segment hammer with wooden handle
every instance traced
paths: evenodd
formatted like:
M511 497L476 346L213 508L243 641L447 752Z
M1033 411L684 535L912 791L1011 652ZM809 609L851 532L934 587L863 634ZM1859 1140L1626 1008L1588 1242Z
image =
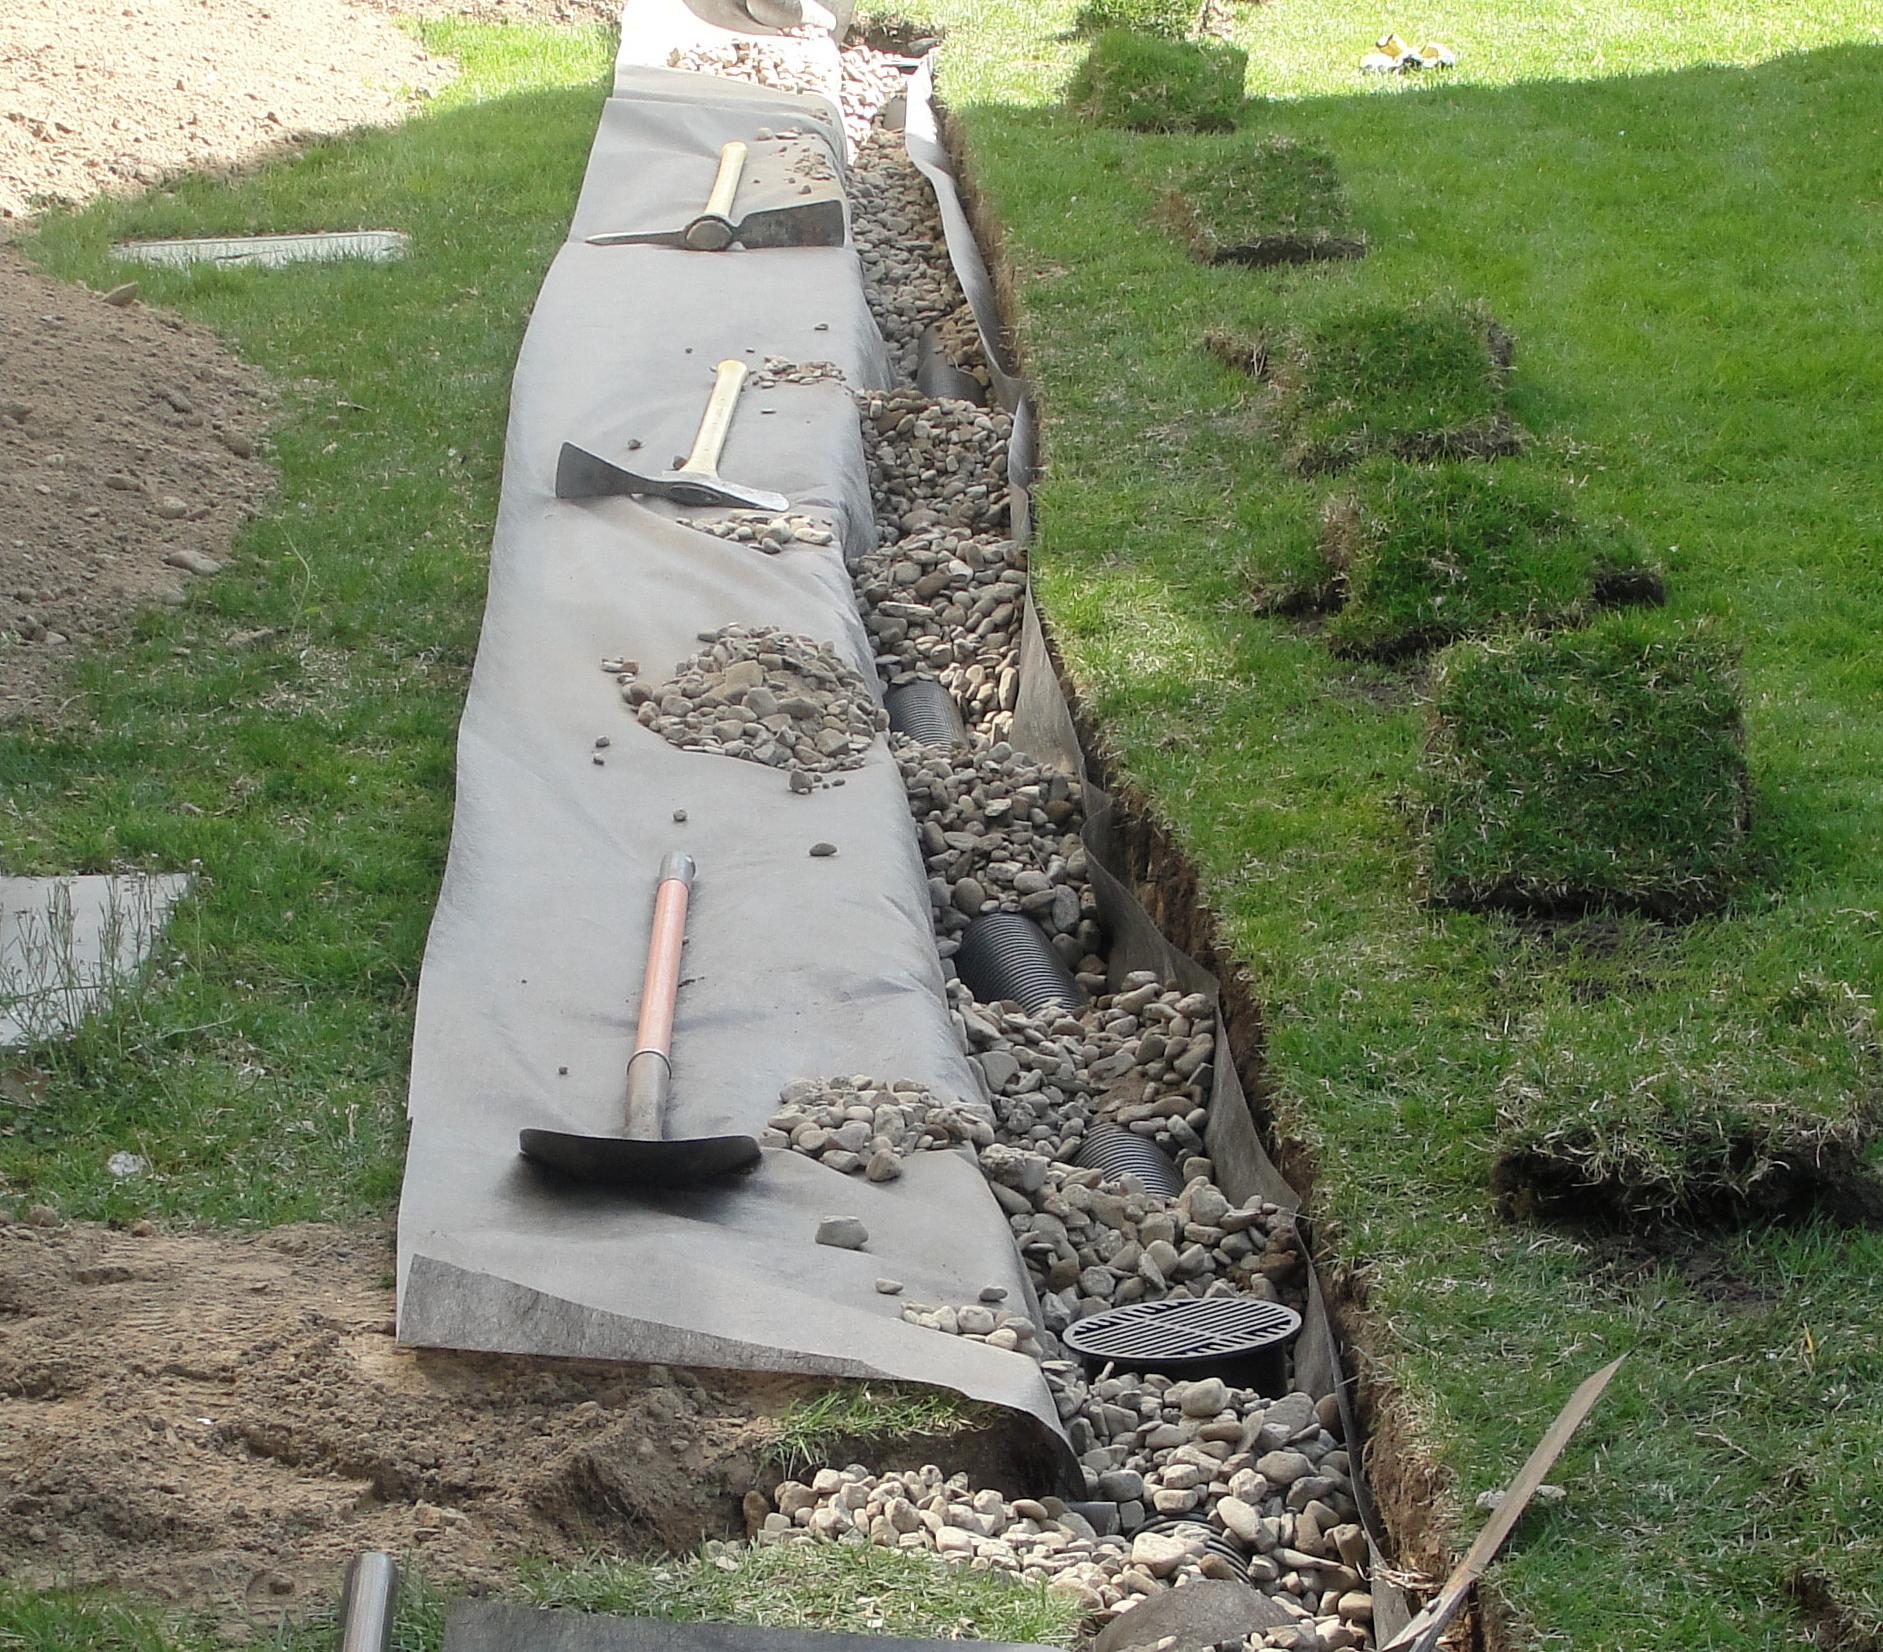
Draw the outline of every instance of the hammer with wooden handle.
M574 499L623 494L663 497L687 506L729 506L780 513L790 505L784 494L724 482L716 470L748 368L742 361L728 358L717 365L713 387L691 451L678 469L639 473L603 459L574 444L562 445L554 488L557 498Z

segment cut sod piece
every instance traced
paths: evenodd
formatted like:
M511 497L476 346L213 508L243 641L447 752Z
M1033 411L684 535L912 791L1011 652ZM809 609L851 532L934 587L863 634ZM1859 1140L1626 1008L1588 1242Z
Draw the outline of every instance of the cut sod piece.
M1201 9L1198 0L1089 0L1078 13L1074 26L1080 34L1092 36L1115 28L1171 40L1184 39L1194 31L1199 22Z
M1436 657L1433 685L1433 727L1422 775L1430 895L1441 903L1557 913L1616 906L1671 920L1707 911L1723 902L1743 866L1748 790L1734 653L1706 629L1660 636L1632 617L1607 620L1587 631L1458 644Z
M1332 157L1323 150L1271 136L1244 143L1212 145L1216 153L1182 167L1163 198L1163 216L1185 239L1201 261L1272 265L1358 257L1365 253L1365 240L1353 229L1349 205Z
M1247 54L1238 48L1221 44L1163 40L1116 29L1099 34L1072 77L1066 100L1078 115L1101 125L1156 132L1233 130L1244 99Z
M1576 516L1567 486L1548 474L1522 464L1490 466L1452 460L1425 467L1378 459L1360 467L1349 490L1329 500L1324 512L1322 551L1341 610L1328 623L1325 639L1337 654L1385 659L1509 629L1555 629L1584 622L1614 592L1631 599L1660 600L1661 582L1631 534L1618 524L1587 524Z
M1245 348L1247 368L1274 387L1274 427L1285 463L1304 475L1339 470L1374 452L1422 462L1448 458L1493 458L1517 452L1524 436L1505 410L1512 341L1481 304L1440 297L1409 305L1372 302L1342 306ZM1210 339L1210 348L1232 360L1231 341Z
M1715 1219L1817 1208L1865 1221L1883 1211L1883 1197L1863 1162L1883 1123L1883 1062L1870 1001L1845 984L1801 978L1777 991L1757 992L1736 981L1725 992L1656 994L1645 1002L1622 999L1599 1007L1548 1005L1520 1028L1513 1065L1499 1090L1495 1187L1509 1214L1572 1215L1622 1222L1663 1218Z

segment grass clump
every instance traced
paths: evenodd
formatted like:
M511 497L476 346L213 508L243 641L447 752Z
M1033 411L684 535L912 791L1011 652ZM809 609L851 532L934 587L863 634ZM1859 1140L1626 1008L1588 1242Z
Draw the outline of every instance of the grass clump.
M1249 143L1213 144L1211 154L1181 167L1164 199L1164 214L1185 238L1195 256L1204 261L1258 265L1290 264L1362 256L1366 241L1353 227L1350 205L1332 156L1322 148L1271 135Z
M1329 500L1323 512L1322 580L1340 609L1328 622L1325 638L1338 655L1385 659L1514 628L1547 629L1580 624L1613 592L1659 597L1659 575L1643 561L1638 544L1618 524L1586 524L1573 511L1568 488L1554 477L1522 465L1485 466L1456 460L1424 467L1379 460L1361 468L1351 491Z
M908 1386L845 1383L808 1400L796 1402L781 1416L771 1455L786 1477L794 1477L804 1470L831 1464L853 1442L894 1441L954 1435L972 1427L987 1414L986 1409L952 1391Z
M1456 645L1437 658L1433 687L1433 726L1421 780L1427 828L1429 894L1445 904L1554 912L1620 905L1664 918L1688 917L1721 905L1743 867L1748 791L1735 656L1709 629L1661 637L1637 625L1610 622L1588 631Z
M1673 1018L1618 999L1596 1016L1578 1012L1572 1026L1546 1011L1525 1026L1516 1060L1498 1093L1498 1155L1493 1181L1507 1207L1520 1214L1599 1216L1626 1223L1766 1215L1817 1206L1873 1220L1883 1209L1883 1194L1864 1172L1864 1157L1883 1125L1883 1064L1871 1001L1844 983L1799 978L1781 990L1727 1007L1704 1002Z
M526 1576L526 1590L540 1606L691 1622L711 1621L916 1638L989 1640L1059 1646L1070 1644L1084 1608L1070 1595L997 1572L952 1565L928 1553L803 1540L764 1548L715 1543L697 1556L655 1561L608 1561L578 1568L541 1568Z
M1221 44L1159 39L1113 28L1098 35L1068 84L1067 101L1077 114L1100 125L1149 132L1205 132L1233 130L1243 103L1248 55L1239 48Z
M1339 470L1374 452L1417 461L1504 456L1518 450L1523 436L1505 408L1512 342L1482 304L1435 296L1412 304L1375 300L1339 305L1282 328L1253 348L1249 365L1275 390L1274 425L1286 466L1304 475Z
M1116 28L1163 39L1181 40L1193 33L1199 21L1200 9L1195 0L1088 0L1074 21L1078 33L1094 35Z

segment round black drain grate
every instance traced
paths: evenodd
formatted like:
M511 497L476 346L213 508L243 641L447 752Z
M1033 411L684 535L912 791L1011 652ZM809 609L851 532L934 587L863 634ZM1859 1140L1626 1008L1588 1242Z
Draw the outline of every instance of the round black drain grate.
M1156 1371L1174 1375L1220 1373L1247 1361L1274 1354L1301 1329L1301 1316L1287 1306L1252 1297L1221 1296L1203 1299L1172 1298L1107 1310L1074 1323L1062 1335L1063 1342L1091 1368L1109 1362L1128 1369Z

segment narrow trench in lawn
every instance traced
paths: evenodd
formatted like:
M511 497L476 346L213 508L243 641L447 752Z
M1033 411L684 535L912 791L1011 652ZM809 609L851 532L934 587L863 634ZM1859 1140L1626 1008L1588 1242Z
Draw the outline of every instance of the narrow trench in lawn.
M943 1102L892 1073L791 1084L762 1139L847 1174L890 1179L910 1151L966 1148L975 1154L1026 1264L1034 1301L912 1302L893 1278L877 1284L911 1322L1039 1360L1084 1480L1048 1496L1038 1440L1011 1418L982 1415L944 1438L842 1441L844 1460L781 1470L772 1447L780 1418L822 1385L803 1379L457 1355L397 1347L385 1305L386 1236L306 1227L240 1239L26 1223L0 1231L0 1308L12 1333L0 1353L0 1541L22 1581L107 1580L259 1626L326 1595L347 1551L366 1542L398 1551L437 1582L503 1590L517 1558L684 1551L702 1540L745 1536L763 1546L833 1540L928 1552L1049 1585L1074 1597L1090 1630L1200 1581L1236 1587L1238 1645L1338 1652L1374 1642L1358 1440L1334 1395L1297 1386L1292 1331L1310 1307L1309 1261L1293 1209L1261 1195L1230 1200L1204 1144L1222 1048L1259 1099L1259 1011L1225 969L1221 1046L1214 996L1149 972L1110 978L1081 779L1013 745L1027 607L1027 554L1014 535L1008 470L1013 428L952 265L933 190L908 155L901 130L908 41L854 41L842 56L854 239L898 388L857 396L879 536L851 573L890 713L955 1026L992 1106ZM1161 834L1125 817L1123 875L1173 943L1215 967L1194 880ZM765 555L787 553L806 519L733 514L692 523ZM687 66L807 90L786 43ZM1400 1537L1420 1523L1412 1495L1390 1499Z

